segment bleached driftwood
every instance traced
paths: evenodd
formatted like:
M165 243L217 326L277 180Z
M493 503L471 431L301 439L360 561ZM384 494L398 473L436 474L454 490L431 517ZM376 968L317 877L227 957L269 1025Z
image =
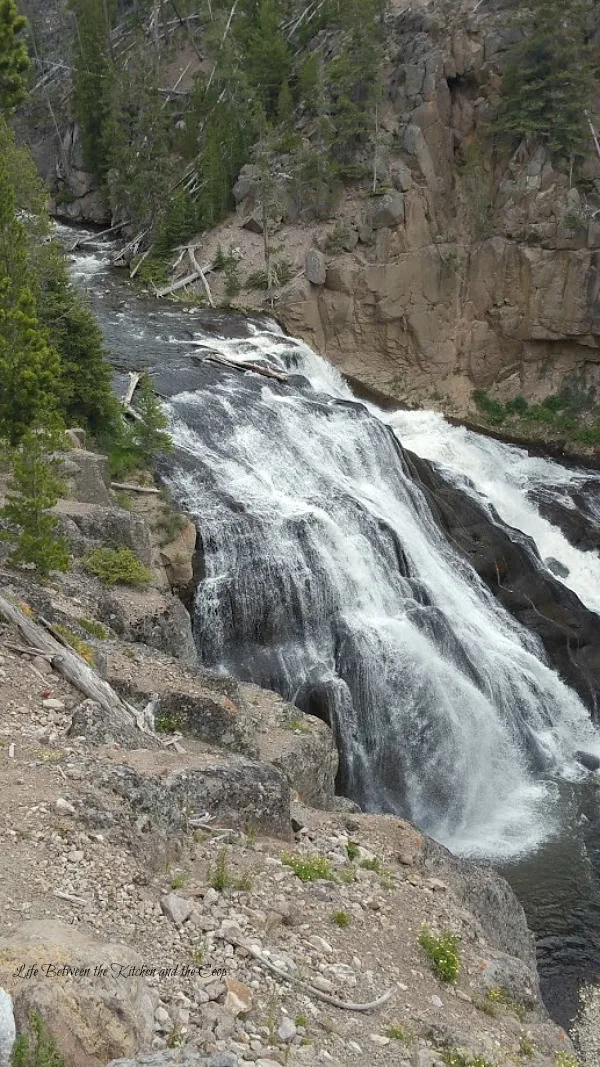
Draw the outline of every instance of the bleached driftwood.
M131 405L135 391L141 378L141 374L137 372L129 372L129 381L127 389L122 399L123 406L127 408Z
M212 353L203 358L203 362L211 362L219 364L235 370L242 373L249 371L253 372L268 378L283 382L288 381L289 377L286 373L280 372L256 363L250 362L239 362L230 360L220 354ZM201 342L193 342L198 346L205 346Z
M161 298L188 286L199 279L200 275L199 271L195 271L184 278L178 280L170 285L159 290L155 290L155 295L157 298Z
M216 933L217 937L232 945L243 949L251 955L259 964L282 980L296 986L315 998L339 1008L359 1012L373 1011L387 1003L396 991L392 988L377 998L369 1002L359 1002L345 1001L324 992L308 982L284 971L262 955L261 950L255 945L243 942L227 934Z
M118 231L129 225L129 222L125 221L117 224L107 229L84 238L76 240L70 247L70 251L73 251L90 243L93 243L99 239L110 234Z
M215 307L211 291L204 272L204 269L198 264L193 246L188 246L188 254L192 267L198 274L205 290L210 307Z
M94 670L75 652L62 646L59 641L41 626L34 622L18 607L0 595L0 616L15 627L26 642L43 655L48 656L54 669L88 698L92 699L108 712L115 713L122 719L124 725L135 726L137 712L124 702L107 682L100 678Z
M151 245L140 257L137 263L130 272L130 279L136 278L135 277L143 263L149 255L152 250L153 246Z
M111 482L111 488L117 490L136 492L144 494L160 495L159 488L142 486L130 483Z

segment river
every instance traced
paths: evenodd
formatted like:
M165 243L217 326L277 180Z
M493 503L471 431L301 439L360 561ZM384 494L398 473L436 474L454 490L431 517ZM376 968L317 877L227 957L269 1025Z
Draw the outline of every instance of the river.
M554 572L593 611L600 611L600 562L597 552L575 547L540 504L540 497L572 510L583 497L592 528L600 515L597 473L566 466L449 424L433 412L382 412L371 404L358 404L340 374L301 343L285 337L274 322L161 302L138 293L109 264L110 243L73 255L72 277L88 294L103 330L119 389L128 370L151 367L168 412L177 452L165 475L177 499L195 516L203 546L205 572L195 598L195 630L201 663L272 688L331 722L341 754L343 789L368 809L403 813L457 853L496 865L514 886L536 935L544 999L555 1019L567 1026L576 1013L579 984L600 981L600 806L597 775L585 776L573 756L577 748L600 752L600 739L578 697L549 668L537 640L508 616L444 539L403 459L402 445L439 465L447 478L532 542ZM203 363L207 348L235 360L257 360L289 377L285 384ZM63 240L77 234L61 227Z

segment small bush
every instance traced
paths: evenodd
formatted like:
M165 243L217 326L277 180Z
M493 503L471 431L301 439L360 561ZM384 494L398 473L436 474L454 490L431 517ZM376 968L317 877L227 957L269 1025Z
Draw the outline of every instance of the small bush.
M336 225L326 236L324 244L324 250L328 253L333 255L342 253L346 248L350 235L348 228L342 225Z
M225 849L221 849L218 854L214 869L210 873L210 883L212 888L220 892L233 885L233 880L228 870L227 861L227 854Z
M348 857L349 861L354 861L357 857L359 853L359 845L353 841L349 841L346 846L346 850Z
M338 927L342 929L346 928L350 925L351 919L349 914L346 911L340 910L333 913L332 920Z
M100 640L106 640L109 636L109 631L100 623L80 616L77 620L78 624L91 635Z
M67 643L91 666L95 666L93 651L88 645L74 634L65 626L55 623L54 628Z
M525 1035L520 1037L519 1048L519 1054L523 1057L528 1058L534 1055L535 1051L535 1046L533 1041L527 1036Z
M283 286L289 282L293 274L293 265L287 260L281 260L271 265L271 282L272 288L278 288ZM268 290L268 274L266 269L259 269L248 276L245 283L246 290Z
M557 1052L555 1060L555 1067L579 1067L579 1061L573 1054L566 1052Z
M471 1056L470 1054L457 1051L447 1051L442 1054L446 1067L495 1067L492 1063L483 1057L479 1056Z
M20 1035L17 1039L13 1047L10 1061L11 1067L67 1067L66 1061L60 1053L53 1037L48 1034L45 1023L39 1014L33 1013L29 1020L28 1032Z
M371 859L364 859L360 862L359 866L363 869L377 873L381 873L382 869L381 862L376 856Z
M311 856L304 856L297 854L289 854L282 857L283 864L292 868L297 877L306 882L322 879L331 879L332 874L330 862L325 857L317 855Z
M393 1040L405 1041L407 1034L405 1029L399 1025L393 1023L385 1030L385 1036Z
M171 883L171 890L177 890L182 888L185 884L185 877L182 875L177 875L172 878Z
M133 586L148 584L152 581L152 572L144 566L130 549L124 548L113 549L109 548L97 548L84 558L83 563L84 569L89 573L99 578L105 586L109 587L119 583Z
M424 925L419 938L419 943L431 961L439 977L444 981L451 984L455 984L460 970L460 961L457 936L450 932L446 932L439 936L432 934L428 927Z

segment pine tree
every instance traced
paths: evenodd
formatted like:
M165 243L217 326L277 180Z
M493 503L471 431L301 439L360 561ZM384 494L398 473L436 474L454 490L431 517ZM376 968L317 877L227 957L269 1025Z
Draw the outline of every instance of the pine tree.
M9 113L25 96L27 80L26 76L30 64L25 41L21 38L28 21L22 16L18 15L15 0L0 0L0 112Z
M327 76L330 100L330 110L332 134L331 147L338 164L339 173L344 177L359 176L363 170L354 163L356 152L366 144L374 127L374 113L378 96L379 68L381 60L382 20L382 0L347 0L344 10L344 24L345 38L337 55L330 65Z
M110 366L104 346L101 330L94 316L70 281L62 250L53 243L44 245L38 263L37 307L40 324L46 328L50 344L60 358L60 371L55 387L63 416L70 425L83 425L93 433L110 433L119 417L119 407L112 390Z
M144 371L140 380L138 398L136 410L141 419L136 421L132 429L134 445L141 463L146 466L152 466L160 456L170 453L173 447L171 437L166 431L168 421L164 413L154 390L151 379L148 373Z
M523 37L512 49L503 77L502 96L491 127L498 133L522 137L532 137L547 145L557 159L570 160L584 155L589 133L585 112L593 91L593 70L590 49L586 41L586 21L590 11L590 0L529 0L526 8L518 17L517 23L522 28Z
M34 291L28 283L30 279L27 237L24 227L16 216L15 198L5 158L0 155L0 439L6 439L13 445L17 444L29 427L56 415L58 408L58 387L60 379L60 361L38 320Z
M159 92L159 73L153 55L149 54L146 39L140 34L135 40L127 65L115 73L111 90L110 113L105 122L103 136L107 147L109 172L108 181L113 202L117 203L126 217L138 231L145 230L153 231L164 211L175 176L175 166L172 158L170 138L171 117Z
M12 477L9 482L7 495L8 501L0 513L5 522L10 524L9 529L0 531L1 539L14 541L15 545L11 558L14 563L32 564L40 575L47 576L51 570L67 571L70 560L68 545L64 537L57 537L57 518L48 512L56 503L62 487L58 474L58 461L51 458L50 453L57 443L56 437L45 430L28 431L22 438L20 445L11 452Z
M277 118L278 103L282 86L289 78L292 58L289 46L280 28L280 12L277 0L260 0L254 19L254 23L245 42L245 69L250 83L268 119Z
M70 8L74 20L73 43L73 110L81 129L84 155L88 166L99 180L104 180L110 164L107 126L111 110L112 88L115 72L110 46L110 36L115 5L113 0L70 0Z

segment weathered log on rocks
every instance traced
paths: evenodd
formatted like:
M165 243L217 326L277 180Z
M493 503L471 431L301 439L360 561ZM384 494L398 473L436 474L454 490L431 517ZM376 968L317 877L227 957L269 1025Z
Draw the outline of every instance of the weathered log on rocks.
M0 616L17 628L22 638L40 654L50 656L53 668L87 697L93 700L108 712L119 715L125 725L135 725L135 713L117 694L107 682L103 681L91 667L76 653L63 647L50 633L27 617L23 611L0 595Z

